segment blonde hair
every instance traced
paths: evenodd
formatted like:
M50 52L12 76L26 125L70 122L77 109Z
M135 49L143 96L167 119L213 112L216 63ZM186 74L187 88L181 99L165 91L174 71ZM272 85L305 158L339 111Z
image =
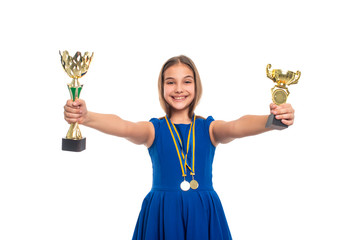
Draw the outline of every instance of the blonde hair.
M166 101L164 97L164 72L170 67L174 65L182 63L183 64L187 65L193 72L195 84L195 94L194 99L190 105L189 108L189 113L188 111L189 118L192 118L195 108L198 104L200 100L202 93L202 86L200 77L197 69L194 63L189 57L183 55L177 56L171 58L165 62L161 69L158 80L158 85L159 99L161 107L163 108L168 117L171 117L171 107Z

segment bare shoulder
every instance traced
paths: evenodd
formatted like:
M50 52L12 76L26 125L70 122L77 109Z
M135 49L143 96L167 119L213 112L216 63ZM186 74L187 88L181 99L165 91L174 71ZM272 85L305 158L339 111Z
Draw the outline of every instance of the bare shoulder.
M148 147L150 147L152 144L154 140L155 136L155 131L152 123L150 122L145 121L135 122L126 121L126 123L121 127L125 130L123 130L123 137L132 142L139 145L144 145Z
M212 144L216 147L219 143L216 138L217 133L220 129L225 123L225 121L221 120L215 120L211 122L209 128L209 133Z
M140 130L141 128L143 133L144 132L146 133L145 135L146 137L144 145L148 148L153 144L155 137L155 130L154 126L151 122L147 121L140 121L142 122L138 122L137 124Z
M223 126L225 126L223 125L227 123L226 122L222 120L215 120L211 122L210 127L210 131L216 131Z
M209 129L210 133L211 140L214 146L216 146L221 143L224 144L228 143L234 140L235 138L231 135L234 135L232 133L234 130L234 122L232 121L229 122L221 120L217 120L212 122Z
M153 124L151 122L147 121L139 121L141 122L137 122L137 126L143 128L144 130L146 129L148 131L155 131L154 128Z

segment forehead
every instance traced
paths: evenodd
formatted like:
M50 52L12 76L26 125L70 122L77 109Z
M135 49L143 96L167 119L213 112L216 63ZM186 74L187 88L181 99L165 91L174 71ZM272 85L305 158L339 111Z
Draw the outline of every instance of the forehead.
M164 79L168 78L169 77L178 78L182 78L188 76L195 77L191 68L185 64L181 63L178 63L166 69L164 73Z

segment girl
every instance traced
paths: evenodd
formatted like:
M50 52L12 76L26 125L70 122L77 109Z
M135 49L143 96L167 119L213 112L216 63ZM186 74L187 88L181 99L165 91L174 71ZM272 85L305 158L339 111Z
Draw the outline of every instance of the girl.
M268 115L260 116L248 115L229 122L215 120L210 116L205 119L194 114L195 108L199 102L202 92L202 87L199 74L192 60L185 56L177 56L168 60L161 69L158 81L159 101L167 116L159 119L154 118L147 122L131 122L114 115L102 114L88 111L85 102L79 98L75 101L68 100L65 106L65 120L69 123L79 123L106 133L125 138L134 143L145 145L148 149L153 165L153 185L151 190L144 200L132 239L144 239L155 240L159 239L178 240L232 239L220 200L212 186L212 164L216 146L221 143L228 143L237 138L254 135L268 131L265 127ZM271 103L270 112L287 125L292 125L294 120L294 111L290 104L276 105Z

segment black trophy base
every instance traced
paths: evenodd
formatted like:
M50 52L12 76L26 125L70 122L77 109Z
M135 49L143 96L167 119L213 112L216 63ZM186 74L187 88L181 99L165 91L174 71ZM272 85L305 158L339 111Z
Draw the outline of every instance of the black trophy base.
M79 140L75 140L71 139L62 138L62 149L63 151L67 151L80 152L86 149L86 138L83 138Z
M282 129L288 128L288 125L285 125L285 124L281 122L281 120L276 119L274 114L270 114L269 116L265 127L268 128L280 130L284 130Z

